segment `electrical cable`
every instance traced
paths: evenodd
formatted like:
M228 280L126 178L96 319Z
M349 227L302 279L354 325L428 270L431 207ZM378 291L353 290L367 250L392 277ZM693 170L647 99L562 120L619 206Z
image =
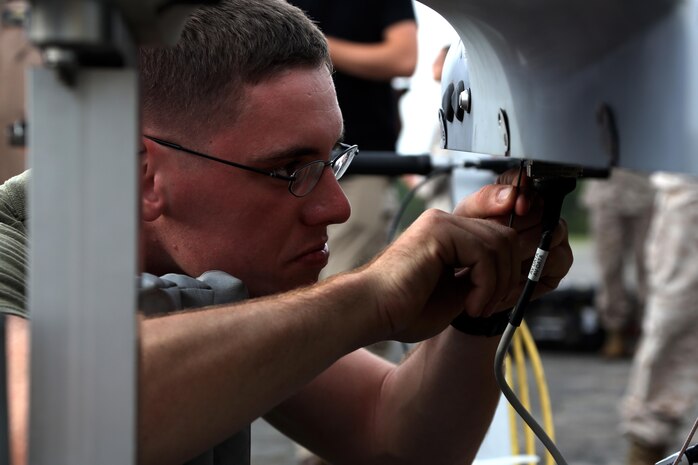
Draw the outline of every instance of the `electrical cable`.
M495 357L495 376L502 392L514 409L527 424L552 456L555 461L558 465L567 465L566 461L552 439L548 436L544 429L539 425L535 419L521 403L506 381L502 368L506 355L516 329L516 327L510 323L506 329L499 344Z
M512 352L515 366L516 366L518 390L518 397L525 408L530 408L531 403L527 371L524 357L523 344L520 337L514 337L512 341ZM534 437L529 434L524 434L525 455L535 455L535 446Z
M394 240L401 221L407 208L419 189L426 184L438 176L452 173L454 166L446 166L448 167L438 168L433 170L424 177L421 181L408 191L401 201L399 208L395 214L388 230L386 243L389 244Z
M549 393L541 360L537 348L530 331L525 322L524 321L514 335L512 346L504 363L505 376L511 386L513 382L515 374L512 365L517 364L516 373L517 386L522 384L519 373L529 369L525 362L530 362L534 381L533 385L537 388L540 412L543 418L543 428L554 441L554 428ZM517 412L511 406L507 410L511 456L520 456L519 429ZM531 457L535 456L535 444L530 443L536 436L530 428L525 427L522 431L525 438L526 448L526 456ZM532 404L532 391L528 394L519 396L525 409L530 411ZM555 465L552 455L546 452L546 465ZM523 382L527 390L529 384L527 380ZM524 364L519 363L519 359L524 359Z
M521 336L525 349L529 356L536 384L539 392L540 408L543 419L543 427L553 441L555 440L554 429L554 424L552 416L552 408L542 363L536 347L535 342L526 324L523 322L516 334ZM552 455L548 453L546 456L546 465L553 465L554 461Z
M542 221L542 235L526 283L518 301L510 316L510 322L502 336L495 355L495 378L504 395L519 415L528 425L554 459L558 465L567 465L566 461L554 442L521 402L508 384L503 369L507 353L512 342L515 331L522 323L524 313L532 296L543 269L550 247L554 230L559 221L564 196L576 187L576 178L560 177L534 179L534 186L542 196L544 200L544 207Z
M698 428L698 417L694 423L691 429L676 458L672 465L678 465L684 455L693 436Z
M406 156L384 156L376 162L367 157L367 166L357 171L357 174L369 174L399 172L404 174L408 172L424 174L424 178L407 192L393 218L388 230L386 243L389 244L394 240L401 221L407 208L419 189L436 177L451 173L454 168L460 167L491 171L499 174L518 166L520 170L518 176L517 191L521 181L525 160L506 158L481 159L474 161L466 161L466 163L435 168L421 160L426 157ZM403 167L402 160L416 159ZM357 158L350 169L357 164ZM418 166L420 171L413 170ZM402 162L397 165L396 160ZM424 171L428 167L429 171ZM513 218L513 213L509 227Z
M519 387L522 406L527 410L530 408L530 395L528 389L528 383L524 361L524 351L521 341L531 355L537 385L544 389L547 396L547 387L544 380L539 377L534 360L540 361L536 349L526 325L522 321L521 330L513 339L513 353L517 366ZM503 169L515 168L516 160L488 160L489 163L481 164L485 160L480 160L476 167L493 169L499 172ZM515 440L514 455L518 455L519 444L518 446L517 424L515 410L512 406L510 410L510 423L513 434L512 443ZM524 432L524 440L526 448L526 455L535 455L535 445L533 441L533 433L530 429ZM525 164L525 160L520 160L516 184L514 186L517 196L520 191ZM507 226L512 229L515 217L515 209L512 209ZM512 376L510 364L506 363L506 369L505 378L511 380ZM546 422L546 429L552 432L552 422ZM544 418L551 416L549 411L543 411ZM552 455L548 454L548 458L552 459ZM541 399L542 405L545 399ZM496 163L493 167L492 162Z
M507 382L504 370L506 357L517 329L523 322L523 315L535 289L552 241L553 232L559 221L564 196L576 187L576 178L565 177L534 179L534 185L544 197L544 209L542 222L543 232L526 283L518 301L511 314L510 321L500 341L495 356L495 378L503 394L515 410L541 442L557 465L567 465L567 462L555 444L553 440L519 400ZM394 239L401 220L407 207L420 188L437 176L450 173L454 167L446 167L432 171L406 194L390 226L387 238L388 244ZM540 400L544 411L544 421L548 429L552 430L552 418L550 414L550 404L547 389L543 381L542 385L546 395ZM519 166L518 182L515 186L517 193L520 186L525 160L516 161ZM543 376L540 359L536 357L534 372L537 380ZM526 402L529 401L527 380L521 384ZM536 347L528 333L529 339L524 336L524 345ZM507 160L506 169L515 168L514 160ZM519 370L525 380L525 368L519 362ZM486 168L479 163L469 165L465 163L467 167ZM513 211L508 226L512 227L515 214ZM527 439L527 452L530 453L531 447ZM408 346L403 343L403 349L407 352ZM511 368L507 366L507 373L511 375ZM518 352L523 351L518 342ZM511 449L518 450L517 444Z
M512 455L516 456L520 455L517 421L517 414L513 408L507 409L508 413L510 436L510 446ZM511 357L505 359L505 377L508 379L513 379L513 370Z

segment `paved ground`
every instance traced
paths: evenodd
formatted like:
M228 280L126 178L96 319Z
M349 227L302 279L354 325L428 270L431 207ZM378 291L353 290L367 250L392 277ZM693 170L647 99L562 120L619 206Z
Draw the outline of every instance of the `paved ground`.
M541 355L550 393L558 446L570 465L622 465L626 449L624 440L618 430L618 403L624 391L630 364L629 360L609 362L590 352L559 351L543 350ZM295 465L293 448L291 444L262 421L253 424L253 465ZM588 243L574 243L573 247L576 257L574 267L563 286L578 286L593 285L595 272Z
M556 441L559 449L571 465L622 465L626 449L624 441L618 429L618 403L624 391L629 367L629 361L615 362L605 362L594 354L554 353L543 353L543 361L547 375L557 437Z

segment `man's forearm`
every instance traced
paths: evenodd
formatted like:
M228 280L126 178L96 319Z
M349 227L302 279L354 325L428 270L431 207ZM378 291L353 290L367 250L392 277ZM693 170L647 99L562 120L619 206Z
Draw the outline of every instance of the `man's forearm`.
M431 463L458 464L469 463L476 452L492 418L499 396L493 377L493 356L498 338L491 339L467 336L449 328L440 335L425 342L397 367L365 351L356 351L342 358L296 395L286 401L265 418L278 428L332 463L341 464L380 464L393 463L402 465Z
M142 325L141 342L139 453L141 463L180 463L223 440L292 394L343 355L378 338L378 324L370 310L370 303L358 275L348 275L339 280L330 280L312 288L234 305L183 313L145 320Z
M499 337L490 338L466 335L448 327L441 335L424 342L399 366L389 376L385 382L380 410L376 417L376 431L386 433L386 442L396 449L394 453L404 457L404 463L429 463L454 464L471 463L489 426L499 398L499 390L494 379L493 362Z
M10 460L13 465L24 465L28 463L28 426L29 404L29 321L18 316L6 315L6 338L7 370L9 406L8 413L10 440Z

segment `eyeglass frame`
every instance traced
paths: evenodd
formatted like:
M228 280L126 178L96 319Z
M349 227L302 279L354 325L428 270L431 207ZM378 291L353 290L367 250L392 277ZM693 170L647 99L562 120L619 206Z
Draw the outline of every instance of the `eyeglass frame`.
M348 167L359 152L358 145L352 145L339 142L336 145L342 150L329 161L319 160L315 160L308 163L295 170L289 175L283 175L274 170L268 171L220 158L182 146L176 143L148 135L142 136L162 146L226 165L289 182L288 189L291 194L296 197L301 198L311 193L314 189L321 178L324 168L331 167L335 179L339 180L345 173ZM296 194L293 190L293 183L299 179L297 175L298 172L318 163L322 163L323 167L314 184L307 192L301 195ZM344 169L339 173L334 171L334 166L339 159L347 154L351 155L348 161L343 166Z

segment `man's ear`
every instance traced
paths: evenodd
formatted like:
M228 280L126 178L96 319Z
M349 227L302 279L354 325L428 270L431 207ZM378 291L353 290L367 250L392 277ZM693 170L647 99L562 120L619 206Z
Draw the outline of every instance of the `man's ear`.
M141 175L141 214L142 220L148 222L156 220L163 214L165 205L165 198L161 181L160 176L158 176L158 154L159 146L149 139L142 138L140 151Z

